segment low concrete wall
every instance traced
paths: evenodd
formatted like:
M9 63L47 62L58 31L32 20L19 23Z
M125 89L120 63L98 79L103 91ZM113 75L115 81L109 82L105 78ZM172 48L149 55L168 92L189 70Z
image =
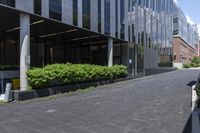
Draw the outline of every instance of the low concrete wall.
M181 63L173 63L173 67L175 67L179 69L182 69L183 68L183 64Z
M35 98L44 97L48 96L53 95L64 93L72 91L75 91L81 89L85 89L91 87L95 87L104 85L109 84L110 84L123 81L134 79L133 77L128 78L128 77L126 78L117 79L109 80L99 81L91 82L76 84L68 85L64 86L56 86L40 89L36 89L29 91L12 91L12 99L18 101L22 101Z
M164 73L169 72L176 71L176 68L166 68L162 67L164 68L146 68L145 71L145 76L147 76L151 75Z

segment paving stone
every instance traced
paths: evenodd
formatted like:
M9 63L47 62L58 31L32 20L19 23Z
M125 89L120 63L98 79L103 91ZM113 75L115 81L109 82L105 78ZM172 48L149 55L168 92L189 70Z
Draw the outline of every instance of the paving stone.
M189 83L197 79L200 70L182 70L173 72L151 76L99 87L94 90L82 93L68 94L64 94L52 99L47 100L43 99L36 99L25 102L13 103L0 106L0 132L7 133L83 133L182 133L191 113L191 89Z

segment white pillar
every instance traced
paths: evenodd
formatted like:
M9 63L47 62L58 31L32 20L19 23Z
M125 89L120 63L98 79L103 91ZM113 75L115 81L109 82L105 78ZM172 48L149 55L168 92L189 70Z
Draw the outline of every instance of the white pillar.
M20 16L20 89L21 91L25 91L26 90L28 85L26 73L29 68L30 70L30 16L27 14L21 13Z
M112 67L113 65L113 39L112 38L108 38L108 67Z

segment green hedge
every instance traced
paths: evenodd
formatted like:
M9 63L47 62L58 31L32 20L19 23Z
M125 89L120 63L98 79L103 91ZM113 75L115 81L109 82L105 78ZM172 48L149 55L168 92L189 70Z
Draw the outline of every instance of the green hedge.
M200 67L200 58L198 57L194 57L191 62L190 64L184 64L183 67L186 68L191 68L192 67L193 68Z
M183 64L183 67L186 68L191 68L192 67L191 64Z
M157 65L159 65L159 67L173 67L173 63L171 62L161 62Z
M51 82L58 82L66 84L76 83L88 81L103 79L112 79L116 78L125 77L127 74L127 69L125 66L121 65L115 65L112 67L99 66L95 65L83 64L72 64L68 63L66 64L59 64L47 65L46 67L42 68L34 68L28 71L27 74L28 82L30 87L33 88L41 88L49 86L53 83Z

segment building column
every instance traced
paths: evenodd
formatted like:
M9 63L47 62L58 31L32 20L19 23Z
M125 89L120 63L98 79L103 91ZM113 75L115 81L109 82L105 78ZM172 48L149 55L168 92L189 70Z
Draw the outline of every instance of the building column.
M21 13L20 16L20 89L21 91L25 91L27 89L28 85L28 83L26 73L29 68L30 70L30 16L27 14Z
M108 67L112 67L113 65L113 39L112 38L108 38Z

